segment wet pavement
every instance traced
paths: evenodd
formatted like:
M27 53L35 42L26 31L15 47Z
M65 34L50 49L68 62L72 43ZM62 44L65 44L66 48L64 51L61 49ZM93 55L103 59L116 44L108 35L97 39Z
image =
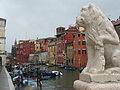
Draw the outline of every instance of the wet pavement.
M5 67L2 67L1 71L0 72L0 90L15 90L15 89L11 80L11 78L8 73Z

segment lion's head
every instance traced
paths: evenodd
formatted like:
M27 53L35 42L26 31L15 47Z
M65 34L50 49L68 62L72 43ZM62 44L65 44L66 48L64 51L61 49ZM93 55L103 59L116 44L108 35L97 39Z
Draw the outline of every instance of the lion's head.
M89 4L85 6L81 9L81 10L79 14L76 19L76 23L78 26L78 27L82 26L84 29L85 27L85 29L88 34L89 35L86 35L87 38L89 36L90 39L94 41L95 41L96 37L98 42L98 38L104 43L118 44L119 43L119 39L117 34L112 23L111 22L104 14L101 10L94 5L93 4Z
M76 20L76 24L79 26L81 26L85 28L89 26L91 26L98 23L99 24L101 20L107 19L103 13L102 14L101 10L94 5L93 4L89 4L85 6L80 10L80 12L77 17Z

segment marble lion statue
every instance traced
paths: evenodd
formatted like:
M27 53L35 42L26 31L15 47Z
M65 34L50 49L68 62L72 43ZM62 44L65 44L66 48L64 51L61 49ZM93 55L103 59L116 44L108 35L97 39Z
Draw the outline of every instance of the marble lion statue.
M120 42L117 34L112 23L111 22L104 14L101 10L94 5L92 4L88 4L81 9L79 14L78 15L76 19L76 24L80 27L84 27L86 36L88 52L88 62L86 67L83 71L82 73L99 73L103 72L114 73L116 69L114 68L117 68L118 72L120 72L120 68L119 70L120 64Z

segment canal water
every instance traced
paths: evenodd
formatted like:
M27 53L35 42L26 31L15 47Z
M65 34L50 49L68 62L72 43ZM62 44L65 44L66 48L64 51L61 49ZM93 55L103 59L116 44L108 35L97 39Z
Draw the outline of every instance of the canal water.
M63 76L59 77L52 78L52 79L44 81L42 81L43 85L43 89L41 90L74 90L73 87L73 82L78 79L79 75L79 72L77 71L70 71L62 69L60 69L57 67L48 67L48 70L52 71L53 70L57 70L62 72L63 74Z
M52 70L57 71L59 71L63 73L63 75L59 77L60 76L57 76L53 78L47 80L43 80L42 83L42 89L34 89L30 87L26 87L23 89L20 90L75 90L73 87L73 82L78 79L79 75L79 71L75 70L77 71L70 71L62 69L60 69L57 67L51 67L43 66L41 67L50 71L54 71Z

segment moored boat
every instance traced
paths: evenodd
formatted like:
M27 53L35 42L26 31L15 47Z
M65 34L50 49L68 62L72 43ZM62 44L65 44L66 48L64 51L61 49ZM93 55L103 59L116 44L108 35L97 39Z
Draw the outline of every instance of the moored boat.
M77 68L71 67L67 67L67 65L64 69L66 70L73 71L77 70Z

